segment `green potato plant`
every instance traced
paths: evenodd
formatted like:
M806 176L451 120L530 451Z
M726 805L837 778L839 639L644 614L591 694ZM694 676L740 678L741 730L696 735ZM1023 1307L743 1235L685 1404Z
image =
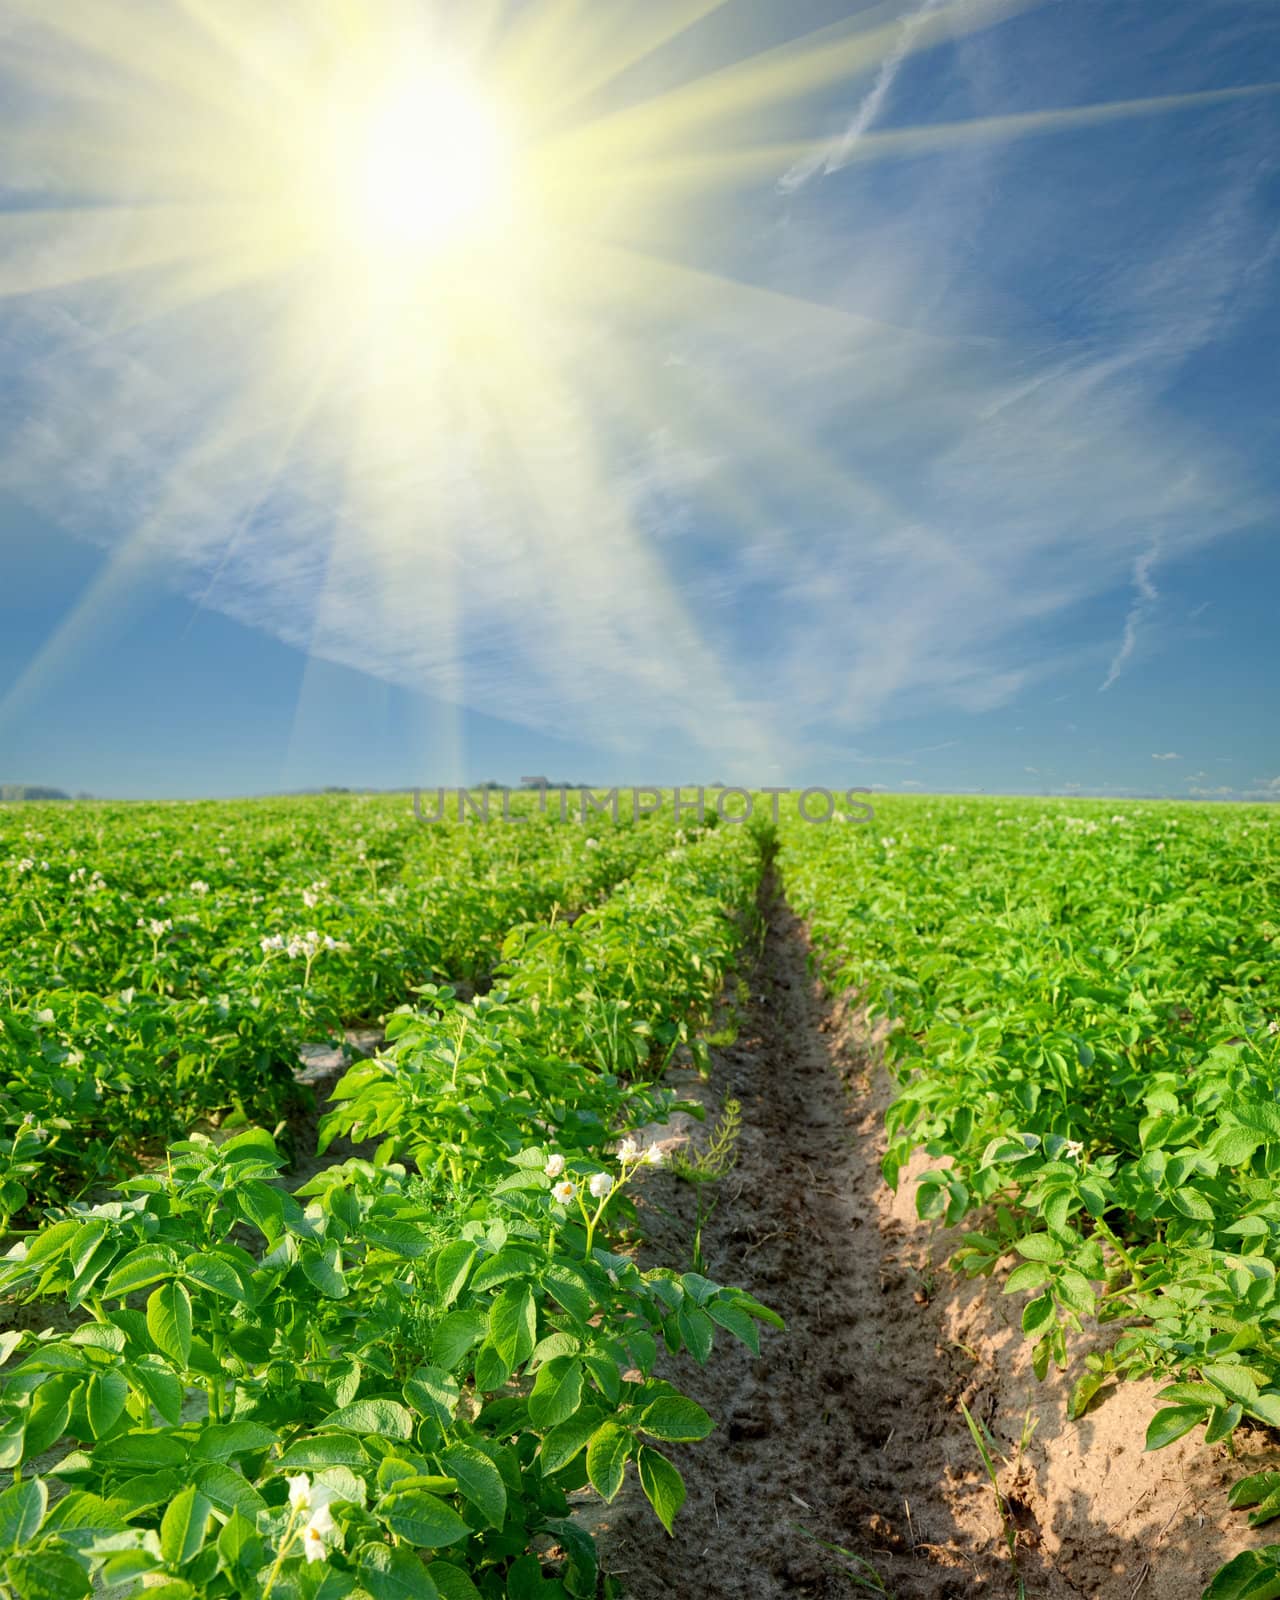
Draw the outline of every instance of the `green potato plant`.
M281 1160L268 1135L252 1129L219 1147L198 1139L175 1146L167 1173L126 1182L121 1197L58 1223L5 1261L0 1291L63 1300L92 1314L70 1334L7 1335L10 1370L0 1390L0 1462L19 1473L67 1436L77 1443L47 1471L71 1489L81 1542L68 1541L69 1512L47 1517L43 1479L15 1478L15 1594L40 1593L62 1573L70 1593L162 1572L171 1596L311 1594L322 1562L327 1593L452 1593L511 1594L536 1542L554 1538L566 1551L553 1594L594 1594L591 1544L568 1523L571 1493L587 1485L614 1499L628 1463L669 1531L685 1491L661 1444L703 1439L713 1426L707 1413L653 1373L659 1347L706 1362L721 1330L758 1349L757 1324L780 1322L750 1296L691 1273L641 1269L598 1242L624 1187L648 1158L628 1143L606 1167L532 1146L506 1161L510 1173L453 1215L413 1199L400 1169L359 1162L321 1174L297 1200L271 1184ZM435 1571L455 1545L459 1578Z
M532 813L513 826L419 825L405 796L370 803L359 796L339 809L328 799L199 806L35 807L23 814L38 818L0 857L0 960L0 1118L29 1115L50 1136L41 1160L6 1179L11 1159L0 1152L0 1183L21 1185L25 1203L51 1200L128 1171L201 1118L213 1123L279 1120L288 1111L301 1047L342 1038L345 1026L364 1025L400 1004L410 988L432 978L486 985L511 925L576 913L668 847L672 830L659 818L617 824L602 816L589 843L582 830Z
M148 1169L119 1180L108 1197L49 1204L43 1224L19 1231L0 1265L0 1297L63 1310L44 1330L28 1315L0 1343L0 1595L28 1600L103 1592L173 1600L458 1597L585 1600L600 1590L595 1544L571 1513L583 1491L614 1499L630 1470L669 1533L686 1491L666 1446L706 1438L713 1419L660 1374L663 1357L683 1353L704 1364L723 1332L753 1348L777 1316L743 1292L667 1266L643 1271L618 1246L616 1230L635 1215L626 1191L656 1156L624 1132L672 1109L659 1074L681 1040L698 1056L699 1030L747 935L762 861L751 837L706 832L665 863L628 840L605 867L588 834L574 835L575 893L596 893L624 863L637 874L614 891L600 916L575 917L526 971L510 945L500 991L463 1001L452 987L428 981L389 1019L387 1047L346 1073L321 1136L377 1137L375 1156L328 1166L293 1194L282 1184L283 1153L262 1127L176 1139ZM20 1121L0 1177L17 1206L47 1144ZM52 1072L64 1068L59 1010L51 1022L21 1014L17 1030ZM624 1005L638 1017L644 1047L603 1058L594 1045ZM666 932L658 961L642 948L656 917ZM143 1006L174 1005L173 997L141 996Z
M884 1054L896 1081L883 1173L895 1187L915 1150L933 1158L915 1190L919 1214L955 1227L976 1216L954 1259L969 1274L1006 1270L1004 1292L1026 1296L1021 1323L1040 1375L1070 1359L1070 1340L1086 1318L1122 1326L1106 1354L1088 1356L1071 1402L1079 1416L1109 1379L1147 1375L1166 1380L1145 1443L1154 1450L1203 1425L1205 1442L1228 1441L1240 1426L1280 1427L1277 1269L1280 1265L1280 977L1271 907L1280 881L1280 831L1272 808L918 799L876 805L882 833L785 826L779 860L790 898L812 926L821 972L834 989L854 989L870 1011L891 1021ZM1209 1594L1256 1593L1219 1577Z

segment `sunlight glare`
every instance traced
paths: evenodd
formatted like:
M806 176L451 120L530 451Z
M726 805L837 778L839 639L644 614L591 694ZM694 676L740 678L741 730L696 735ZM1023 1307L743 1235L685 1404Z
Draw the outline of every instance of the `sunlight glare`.
M511 155L509 142L495 109L461 77L441 71L417 77L380 98L355 136L348 135L339 223L353 234L358 247L383 252L433 252L499 227L509 212L511 196Z

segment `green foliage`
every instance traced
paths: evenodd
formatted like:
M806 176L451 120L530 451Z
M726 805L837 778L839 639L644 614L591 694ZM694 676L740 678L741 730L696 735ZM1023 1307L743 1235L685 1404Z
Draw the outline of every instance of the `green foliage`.
M1004 1292L1026 1295L1021 1321L1039 1373L1068 1361L1069 1340L1087 1317L1124 1326L1107 1355L1090 1358L1072 1397L1079 1416L1106 1381L1147 1374L1168 1380L1146 1441L1155 1450L1203 1424L1207 1441L1226 1439L1244 1422L1280 1426L1280 1093L1280 988L1274 910L1280 879L1280 821L1274 809L1073 802L917 800L878 801L875 832L785 825L780 864L793 905L809 919L828 983L856 990L872 1012L893 1020L885 1051L897 1083L883 1172L893 1186L917 1149L934 1160L915 1192L918 1214L954 1226L980 1211L983 1228L965 1234L954 1261L968 1273L1006 1272Z
M683 1150L674 1154L671 1161L672 1169L682 1180L698 1185L716 1182L731 1170L736 1160L737 1142L741 1132L742 1120L740 1101L728 1097L724 1102L721 1119L712 1132L704 1148L696 1152Z
M511 926L578 912L671 845L675 830L660 816L616 825L606 816L592 819L592 833L531 810L516 824L421 823L403 797L298 799L233 804L28 807L13 815L0 841L0 1230L32 1201L47 1202L120 1175L201 1120L211 1126L279 1119L293 1097L300 1050L399 1005L412 986L446 978L471 985L489 977Z
M985 1427L975 1419L962 1400L960 1408L979 1455L984 1470L991 1485L1001 1523L1012 1572L1020 1600L1025 1592L1024 1582L1019 1572L1017 1554L1017 1528L1006 1499L1001 1489L994 1459L995 1445Z
M675 1151L671 1158L671 1168L678 1178L695 1186L697 1207L693 1238L693 1265L698 1271L703 1266L702 1236L716 1205L714 1185L731 1170L736 1160L737 1143L742 1123L740 1102L728 1097L724 1102L722 1116L703 1149L693 1153L686 1150Z
M630 1258L588 1243L586 1227L552 1196L546 1149L525 1150L509 1166L529 1179L517 1188L500 1180L461 1217L414 1202L395 1169L354 1164L329 1174L305 1208L268 1183L280 1157L255 1129L218 1148L196 1139L174 1149L165 1178L132 1180L119 1198L50 1229L5 1262L0 1290L88 1305L94 1316L67 1335L24 1335L0 1398L11 1467L22 1467L67 1433L83 1442L49 1470L66 1485L89 1531L79 1544L54 1537L42 1511L43 1479L20 1479L0 1499L0 1537L49 1573L70 1560L82 1579L107 1576L103 1562L127 1551L133 1573L163 1573L204 1595L261 1595L308 1567L302 1519L288 1511L285 1478L309 1477L313 1508L328 1507L323 1560L334 1572L397 1571L390 1538L426 1552L458 1548L474 1583L508 1571L533 1540L569 1514L568 1494L589 1481L607 1500L616 1496L629 1461L667 1528L683 1500L683 1483L659 1446L706 1437L711 1417L653 1372L659 1348L707 1361L716 1329L778 1319L744 1293L665 1268L642 1272ZM331 1279L306 1272L315 1259L329 1261Z
M620 1134L669 1109L660 1071L682 1043L696 1056L700 1026L739 949L761 868L750 837L726 831L695 836L621 886L600 911L508 940L500 991L464 1002L450 985L419 983L417 1004L392 1014L386 1051L353 1067L337 1089L324 1133L379 1137L377 1157L327 1167L293 1195L280 1182L285 1159L269 1131L249 1126L217 1140L200 1132L170 1144L161 1163L118 1182L105 1200L61 1206L0 1258L0 1297L66 1308L58 1326L0 1336L0 1594L25 1600L109 1592L184 1600L336 1600L340 1597L595 1597L600 1583L592 1540L571 1517L572 1497L588 1486L612 1500L630 1471L669 1532L686 1493L666 1447L707 1437L713 1418L659 1374L659 1355L709 1360L722 1333L758 1348L759 1328L781 1322L744 1292L666 1266L644 1271L613 1246L643 1154ZM573 835L571 859L605 853Z

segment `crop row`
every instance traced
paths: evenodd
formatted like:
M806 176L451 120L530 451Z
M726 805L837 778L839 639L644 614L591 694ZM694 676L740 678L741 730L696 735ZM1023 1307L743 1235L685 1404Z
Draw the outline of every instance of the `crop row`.
M1124 1325L1105 1353L1088 1355L1071 1404L1079 1416L1109 1380L1147 1374L1168 1380L1146 1439L1154 1449L1203 1424L1207 1441L1228 1439L1239 1426L1280 1426L1280 982L1274 910L1280 879L1280 827L1267 809L923 801L877 802L876 830L788 829L779 858L790 898L811 927L826 979L896 1022L885 1049L899 1087L889 1113L885 1177L893 1185L917 1147L937 1159L916 1189L919 1214L954 1225L973 1218L955 1262L971 1275L1010 1267L1003 1290L1027 1295L1021 1322L1039 1373L1068 1360L1068 1341L1086 1318ZM1253 1600L1280 1593L1280 1547L1242 1555L1215 1580L1215 1597L1247 1578ZM1280 1514L1280 1473L1237 1485L1234 1504L1261 1503L1255 1522Z
M694 1049L727 973L753 931L760 856L743 831L716 830L670 852L577 922L512 934L500 984L471 1002L431 987L392 1018L388 1051L354 1067L338 1090L330 1127L382 1139L375 1157L325 1169L294 1197L277 1183L281 1159L267 1133L251 1128L218 1145L199 1137L177 1143L154 1173L125 1181L109 1203L65 1208L0 1262L0 1293L69 1307L73 1330L0 1335L9 1370L0 1392L0 1462L13 1476L0 1498L0 1591L24 1600L146 1593L154 1600L414 1600L585 1600L599 1591L595 1549L571 1502L587 1486L613 1500L629 1465L668 1530L685 1492L663 1445L706 1437L712 1419L655 1371L661 1349L707 1360L720 1331L757 1346L759 1323L777 1319L742 1292L666 1268L644 1271L611 1246L630 1213L626 1187L651 1156L621 1134L670 1107L661 1069L682 1041ZM36 1470L60 1440L71 1445L55 1464Z
M312 961L313 988L344 1017L369 1015L401 997L408 976L435 971L471 981L496 946L489 902L495 890L526 896L535 911L563 891L567 907L584 903L670 840L671 828L661 818L620 826L601 814L580 832L528 802L508 826L461 825L450 817L428 827L417 822L408 796L382 799L32 808L16 814L0 841L0 989L8 998L59 989L103 993L126 987L183 998L218 993L227 977L314 931L353 959ZM460 891L447 918L419 914L442 882ZM596 854L582 848L585 836L595 837Z
M32 1197L44 1201L127 1171L132 1157L175 1136L199 1117L275 1120L292 1094L300 1048L398 1003L412 983L431 977L475 982L491 971L512 924L580 909L671 843L671 830L657 822L617 827L602 818L592 833L536 817L511 827L421 827L403 799L395 816L378 813L383 826L346 836L334 816L320 828L305 807L253 832L260 819L231 809L146 807L128 810L116 838L78 812L43 810L23 847L48 849L59 867L12 858L0 971L0 1226ZM149 843L178 877L161 891Z

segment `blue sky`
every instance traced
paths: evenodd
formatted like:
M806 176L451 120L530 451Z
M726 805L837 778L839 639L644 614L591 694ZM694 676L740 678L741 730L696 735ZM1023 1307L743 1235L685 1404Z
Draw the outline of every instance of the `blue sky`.
M880 785L895 788L1280 798L1277 374L1280 327L1280 93L1214 94L1280 79L1280 15L1257 0L984 0L881 5L749 3L655 8L699 17L578 104L587 127L649 102L763 51L785 65L817 42L848 70L791 74L795 92L676 127L669 155L715 166L715 176L586 225L582 254L536 310L555 373L480 346L473 367L417 367L412 343L434 337L429 315L415 313L385 349L367 338L303 427L285 426L277 400L305 384L344 310L326 301L296 368L274 364L296 280L260 276L179 296L165 264L100 277L60 265L113 248L111 160L84 177L52 154L52 129L134 112L153 130L173 108L133 66L11 17L0 0L0 115L21 138L0 161L0 226L0 778L114 795L235 794L332 783L384 786L547 775L598 782ZM34 243L25 214L87 203L100 213L55 212ZM491 400L519 371L529 393ZM121 195L153 173L120 170ZM618 273L588 273L595 246Z

